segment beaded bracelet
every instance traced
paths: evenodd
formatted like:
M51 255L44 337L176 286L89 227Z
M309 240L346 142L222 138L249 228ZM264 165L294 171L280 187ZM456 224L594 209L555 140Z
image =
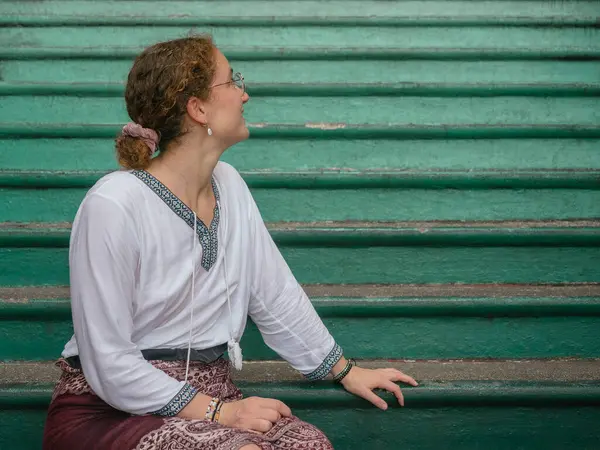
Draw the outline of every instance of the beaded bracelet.
M337 383L340 383L348 374L352 368L352 367L356 365L355 361L353 359L349 359L346 364L344 368L338 374L333 377L333 381Z
M213 417L213 421L218 423L220 418L221 409L224 403L223 401L219 401L219 402L215 410L214 416Z
M205 415L205 419L211 421L212 421L217 407L219 402L220 402L219 398L215 397L213 397L210 402L207 408Z

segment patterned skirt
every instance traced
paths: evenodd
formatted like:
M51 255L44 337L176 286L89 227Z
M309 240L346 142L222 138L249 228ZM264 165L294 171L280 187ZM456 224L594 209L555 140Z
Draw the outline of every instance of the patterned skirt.
M173 417L167 418L151 415L132 415L113 408L98 397L89 386L81 370L74 369L61 358L57 363L63 372L55 388L48 412L44 433L43 450L126 450L130 449L141 450L237 450L252 443L264 450L291 449L329 450L333 448L326 436L318 429L294 416L280 419L268 433L256 433L228 427L204 420L190 420ZM212 363L191 362L187 380L204 394L219 397L225 401L234 401L242 399L242 393L233 383L230 376L230 362L222 358ZM185 376L185 361L148 361L175 379L182 380Z

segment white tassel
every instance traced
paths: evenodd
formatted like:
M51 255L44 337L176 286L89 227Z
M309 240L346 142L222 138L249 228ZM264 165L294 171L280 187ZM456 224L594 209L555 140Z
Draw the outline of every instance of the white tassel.
M242 370L242 362L243 360L241 348L238 342L231 338L228 343L228 354L229 358L236 370Z
M232 322L233 318L231 303L227 270L227 259L225 247L223 245L223 257L224 259L223 264L226 289L227 301L229 312L229 316L230 338L228 342L228 357L234 368L239 371L242 370L242 366L243 360L241 348L239 344L234 337L233 326ZM219 201L217 199L217 206L221 212L221 206Z

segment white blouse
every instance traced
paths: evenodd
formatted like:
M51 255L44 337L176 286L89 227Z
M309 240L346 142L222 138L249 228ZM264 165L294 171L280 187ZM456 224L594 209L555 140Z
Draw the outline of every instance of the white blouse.
M193 326L191 332L191 348L197 350L207 349L227 343L231 338L239 342L249 315L256 324L266 344L311 381L324 378L342 355L342 351L319 318L310 301L290 270L271 237L247 186L237 171L227 163L219 162L213 173L213 188L218 201L213 222L208 229L198 218L196 225L197 240L194 245L194 213L155 178L146 171L119 171L106 175L93 186L82 201L73 223L70 245L70 285L74 334L62 353L63 358L78 355L87 381L96 394L113 407L134 414L176 415L193 397L196 390L182 381L177 381L150 364L140 352L146 349L187 349L190 336L190 313L193 302ZM231 304L230 314L227 289Z

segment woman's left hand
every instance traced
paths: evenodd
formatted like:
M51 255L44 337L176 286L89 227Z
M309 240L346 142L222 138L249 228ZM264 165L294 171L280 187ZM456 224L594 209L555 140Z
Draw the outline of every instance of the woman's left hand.
M396 382L403 382L418 387L418 383L411 377L398 370L390 368L382 369L368 369L354 366L350 371L343 379L341 383L347 391L365 399L369 401L382 410L386 410L388 406L386 402L374 393L372 389L384 389L394 394L401 406L404 406L404 398L400 388Z

